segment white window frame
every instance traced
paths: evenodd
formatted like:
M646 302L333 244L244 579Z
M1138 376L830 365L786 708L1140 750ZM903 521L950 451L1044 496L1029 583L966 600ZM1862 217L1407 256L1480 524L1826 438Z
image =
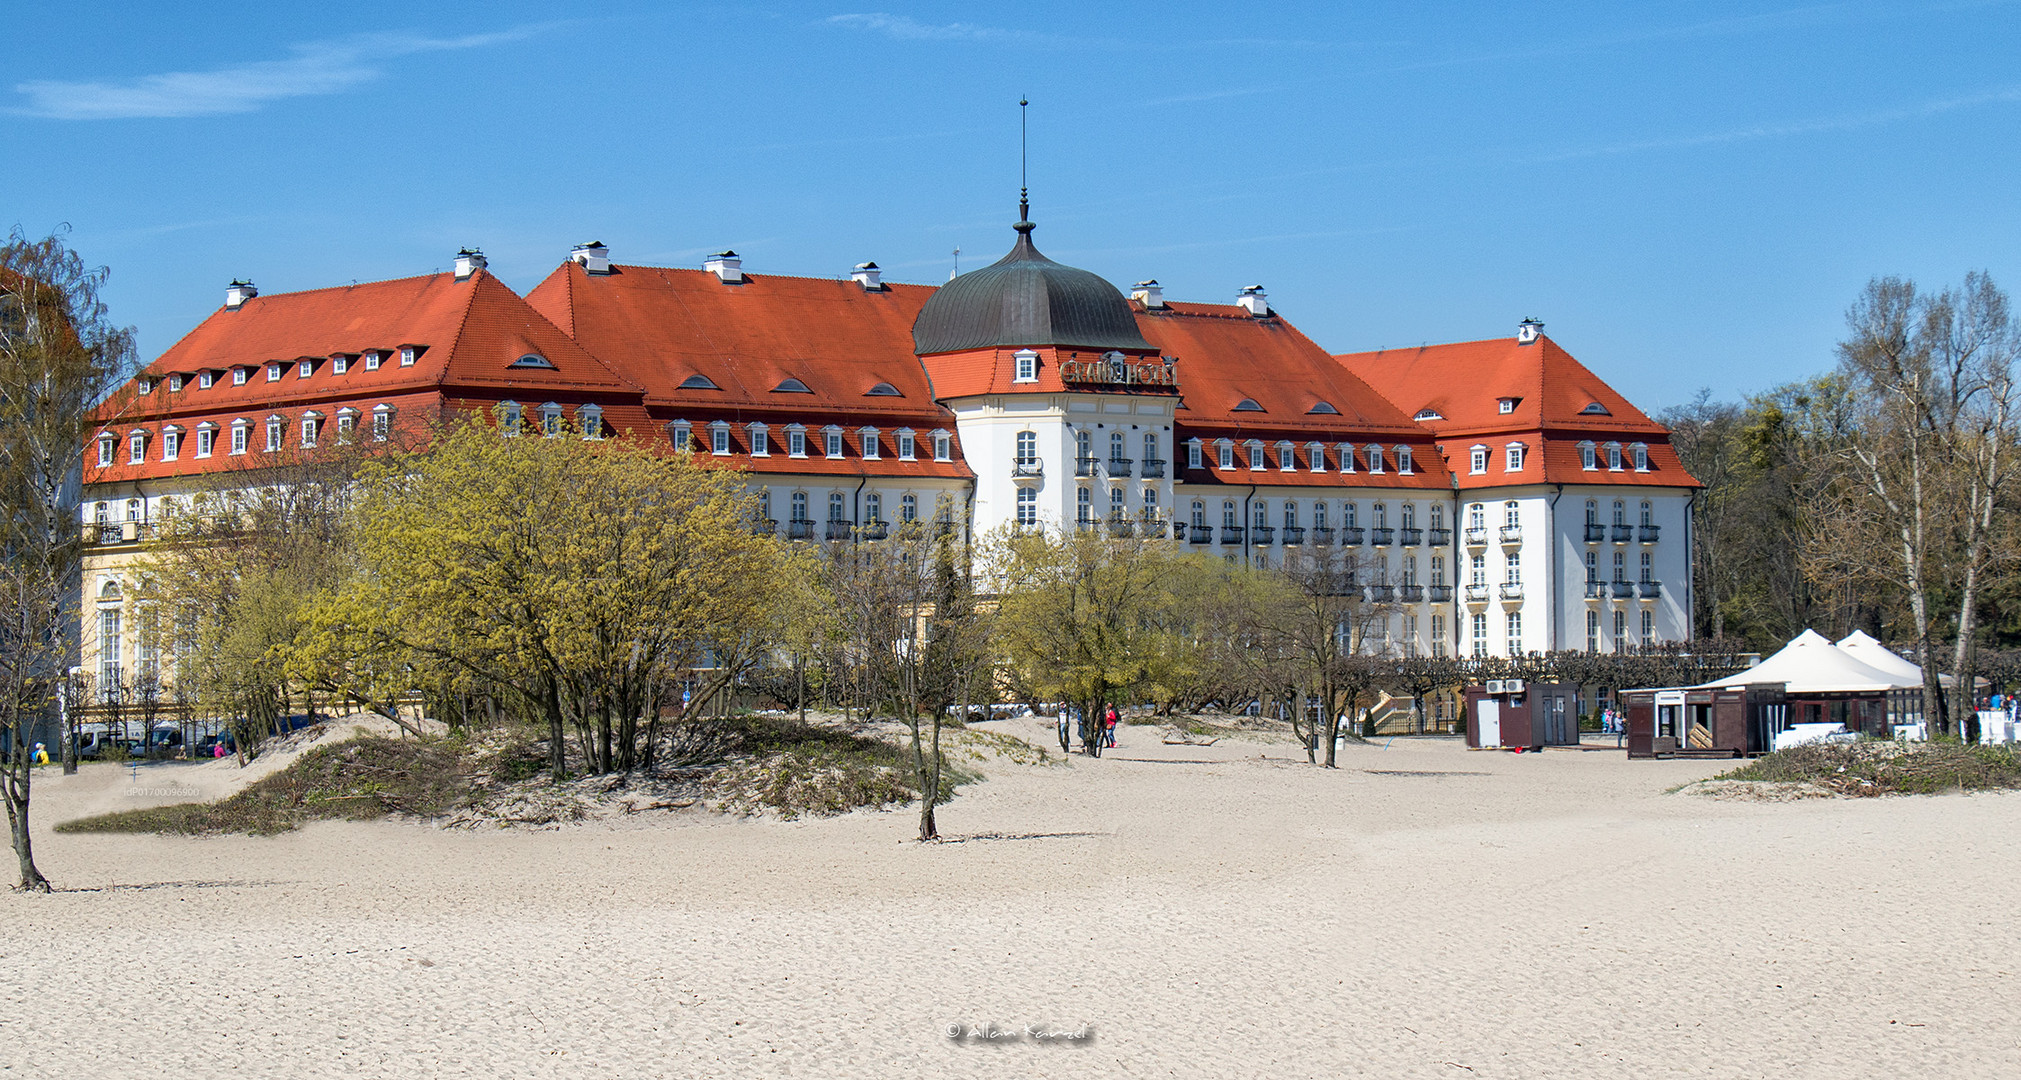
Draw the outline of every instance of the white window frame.
M1487 472L1489 449L1485 444L1476 444L1470 448L1470 475L1481 475Z
M1019 350L1014 355L1014 383L1033 383L1037 382L1038 353L1033 350Z
M1337 449L1337 453L1339 464L1339 472L1345 475L1356 473L1355 448L1353 443L1340 443Z
M1590 441L1585 441L1578 444L1581 457L1581 466L1584 471L1597 471L1598 467L1597 460L1597 449L1596 444Z
M805 425L796 423L787 426L788 457L804 459L806 455L806 430Z
M272 415L265 421L266 433L266 441L265 452L271 453L279 451L284 447L286 422L284 418L278 415Z
M323 418L322 414L311 411L303 414L300 426L300 445L304 448L315 448L318 443L318 437L320 433L320 423Z
M418 353L416 346L400 346L399 351L399 358L400 366L405 367L413 366L416 362Z
M1310 471L1314 473L1323 473L1327 470L1324 444L1320 442L1312 442L1307 444L1308 465Z
M828 459L833 460L843 458L845 453L845 433L839 426L831 425L823 428L824 444L824 456Z
M578 407L576 412L577 422L584 440L601 440L603 436L603 420L601 407L589 402Z
M694 446L692 427L692 423L684 419L674 420L670 426L670 441L677 452L693 452Z
M333 354L330 359L332 375L343 375L347 373L349 358L342 354Z
M1636 443L1631 445L1632 460L1634 471L1644 473L1649 472L1648 446L1642 443Z
M308 359L303 359L298 362L297 369L297 375L298 379L307 379L311 377L314 365L312 360Z
M1399 475L1412 475L1414 471L1414 458L1412 450L1408 445L1397 445L1393 449Z
M177 460L180 452L183 429L169 424L162 429L162 453L161 462L171 462Z
M944 429L937 429L932 433L934 456L934 460L938 462L948 462L952 460L952 433Z
M747 436L750 456L757 457L769 457L769 429L766 424L754 422L747 425Z
M247 453L249 446L249 433L251 426L251 422L243 418L232 421L229 454L233 456L239 456Z
M267 365L266 377L266 381L270 383L277 382L281 380L284 370L283 365L277 363Z
M876 428L867 426L858 429L859 443L862 459L867 460L881 460L880 430Z
M145 432L137 430L130 433L128 437L129 465L139 465L145 463L147 436Z
M1199 438L1192 438L1187 441L1187 468L1197 470L1203 468L1203 444Z
M356 433L357 421L360 415L359 409L348 407L337 410L337 437L339 445L348 444Z
M198 373L198 389L211 389L215 382L215 372L208 370L203 370Z
M916 461L916 434L913 429L901 428L894 433L897 441L898 459L902 461Z
M1248 458L1250 471L1262 471L1268 466L1264 456L1264 443L1258 439L1251 439L1244 443Z
M372 411L372 435L373 441L380 442L388 441L393 417L395 413L394 407L383 403L374 407Z
M102 433L97 436L98 467L109 467L113 465L116 453L116 437L108 433Z
M1606 445L1608 471L1622 471L1623 465L1621 450L1621 445L1617 442L1612 442Z
M381 362L381 355L376 351L367 351L362 354L365 370L370 371L375 371L379 369Z
M564 416L564 409L556 402L546 402L540 408L540 424L543 437L553 438L560 435Z
M183 373L170 373L168 376L168 388L171 393L179 392L184 388L185 380Z
M1288 440L1280 440L1277 445L1280 472L1295 472L1297 467L1294 444Z
M1037 524L1037 488L1030 486L1020 486L1017 491L1016 500L1016 521L1021 526L1032 526Z
M1233 441L1228 439L1224 438L1217 441L1217 469L1232 470L1234 466Z
M196 428L197 441L195 457L200 459L212 457L215 446L215 438L218 428L215 423L206 421Z
M1364 449L1364 458L1368 473L1372 475L1381 475L1384 471L1384 463L1382 447L1375 444L1369 444Z
M719 420L710 423L711 451L712 456L726 456L731 453L730 424L726 421Z
M1526 445L1520 442L1506 444L1505 453L1504 472L1513 473L1523 471Z

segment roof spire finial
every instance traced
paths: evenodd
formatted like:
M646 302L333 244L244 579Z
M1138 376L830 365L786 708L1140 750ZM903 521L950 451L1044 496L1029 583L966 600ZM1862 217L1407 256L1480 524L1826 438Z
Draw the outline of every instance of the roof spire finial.
M1027 168L1028 153L1027 148L1027 138L1026 111L1029 101L1021 94L1020 103L1020 199L1019 224L1024 225L1029 224L1028 201Z

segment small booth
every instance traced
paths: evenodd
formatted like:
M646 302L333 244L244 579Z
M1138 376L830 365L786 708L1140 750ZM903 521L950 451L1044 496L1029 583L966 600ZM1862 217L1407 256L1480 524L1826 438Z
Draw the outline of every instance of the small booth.
M1540 749L1547 745L1579 745L1575 687L1562 683L1532 683L1517 679L1493 680L1463 688L1467 746L1478 749Z

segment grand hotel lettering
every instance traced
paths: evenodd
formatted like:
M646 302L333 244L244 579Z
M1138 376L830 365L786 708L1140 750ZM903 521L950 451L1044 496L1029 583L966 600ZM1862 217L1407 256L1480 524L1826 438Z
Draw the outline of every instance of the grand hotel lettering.
M1068 383L1092 383L1113 385L1176 386L1177 382L1175 357L1130 360L1118 353L1098 360L1070 360L1059 363L1061 380Z

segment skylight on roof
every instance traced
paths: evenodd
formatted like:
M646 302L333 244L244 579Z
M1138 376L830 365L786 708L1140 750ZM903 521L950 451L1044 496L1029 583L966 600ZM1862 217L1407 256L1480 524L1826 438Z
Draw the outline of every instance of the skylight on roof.
M555 365L544 357L537 354L530 353L520 356L508 366L516 368L533 368L555 370Z
M1262 412L1266 410L1252 398L1244 398L1233 407L1232 411L1247 411Z
M1428 408L1424 408L1414 415L1413 419L1420 422L1429 421L1442 420L1445 418L1434 409Z
M713 381L703 374L698 373L688 377L679 385L678 389L706 389L711 390L720 389Z
M1339 413L1336 407L1325 401L1318 401L1308 410L1308 414L1329 415L1338 415Z
M903 397L902 393L898 389L888 382L879 382L869 389L864 396L890 396Z
M786 393L811 393L810 388L802 381L796 378L788 377L773 388L773 392Z
M1610 410L1602 403L1596 401L1590 403L1580 411L1581 415L1592 415L1611 416Z

